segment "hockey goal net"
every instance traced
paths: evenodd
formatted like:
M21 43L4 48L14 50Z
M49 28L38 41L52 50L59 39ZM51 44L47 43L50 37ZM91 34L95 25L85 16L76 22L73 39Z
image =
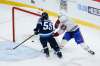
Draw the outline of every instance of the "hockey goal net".
M12 10L12 34L13 34L12 36L13 42L17 41L15 42L21 42L34 33L33 29L36 27L37 21L40 15L41 14L36 13L32 11L32 13L30 10L22 9L24 8L13 7Z

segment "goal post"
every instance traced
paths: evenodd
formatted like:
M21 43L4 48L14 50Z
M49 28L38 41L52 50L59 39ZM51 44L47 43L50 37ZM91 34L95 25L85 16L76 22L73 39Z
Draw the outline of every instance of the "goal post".
M32 15L37 16L42 16L40 14L26 10L18 7L13 7L12 10L12 39L14 43L16 40L16 19L15 21L16 17L14 16L16 16L15 12L17 11L15 10L22 12ZM20 16L18 17L24 19L24 15L23 17L21 17ZM24 24L24 23L23 22L23 24ZM22 24L22 26L23 26L23 25ZM27 26L26 25L26 27L27 27ZM21 28L21 27L20 26L20 28ZM19 28L19 30L20 30L20 29ZM28 30L28 29L27 28L27 30Z

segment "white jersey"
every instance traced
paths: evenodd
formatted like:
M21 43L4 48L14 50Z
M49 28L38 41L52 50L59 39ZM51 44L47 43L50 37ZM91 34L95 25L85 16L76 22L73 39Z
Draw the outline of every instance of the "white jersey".
M67 27L66 30L67 31L75 31L78 27L75 23L74 24L72 20L70 20L67 16L65 20L60 20L61 22L60 26L63 25L65 25Z
M67 32L71 32L77 30L79 28L77 24L76 26L75 22L74 24L72 20L71 20L66 16L63 17L62 15L59 19L60 21L60 23L58 27L58 31L56 31L60 34L64 33L66 31ZM64 26L66 26L66 29L63 29Z

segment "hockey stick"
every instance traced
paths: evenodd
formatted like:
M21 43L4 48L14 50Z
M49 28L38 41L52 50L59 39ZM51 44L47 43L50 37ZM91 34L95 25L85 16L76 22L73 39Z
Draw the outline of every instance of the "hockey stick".
M20 46L21 45L34 36L36 35L34 34L32 35L23 41L19 44L12 48L13 50Z

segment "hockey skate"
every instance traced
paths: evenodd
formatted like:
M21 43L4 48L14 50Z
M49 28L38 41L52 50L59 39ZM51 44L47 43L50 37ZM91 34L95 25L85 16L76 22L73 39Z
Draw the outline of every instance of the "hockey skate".
M87 51L92 55L95 55L95 52L91 50Z
M62 53L61 52L57 52L57 56L60 58L62 58Z
M48 57L50 56L49 53L45 53L47 58Z
M95 52L91 50L89 46L84 44L81 44L81 46L84 50L88 52L92 55L95 55Z
M49 49L47 48L45 48L43 53L47 56L45 57L49 57L50 56L49 51Z

